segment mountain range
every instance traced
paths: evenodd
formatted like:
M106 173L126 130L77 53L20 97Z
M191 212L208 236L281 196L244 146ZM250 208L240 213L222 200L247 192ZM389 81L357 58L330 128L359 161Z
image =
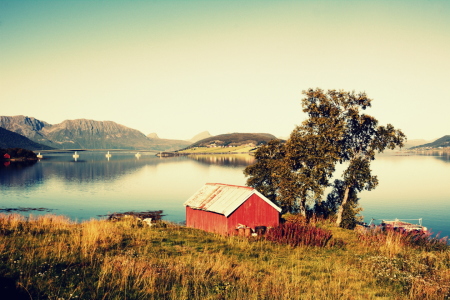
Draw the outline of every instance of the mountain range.
M207 131L200 133L189 140L160 139L156 133L152 133L146 136L142 132L111 121L99 121L84 119L66 120L58 124L51 124L33 117L23 116L0 116L0 148L12 148L17 147L36 150L53 148L58 149L141 149L163 151L172 151L190 147L214 145L235 145L250 144L259 145L277 137L266 133L235 133L213 136ZM450 134L432 142L424 140L410 140L404 146L411 149L427 147L433 148L450 146Z
M158 138L157 135L150 137L145 136L142 132L111 121L99 121L83 119L66 120L58 124L50 124L32 117L22 116L0 116L0 127L25 137L32 141L42 145L28 146L37 149L43 149L43 147L49 147L59 149L142 149L164 151L170 151L179 149L191 145L191 141L163 139Z

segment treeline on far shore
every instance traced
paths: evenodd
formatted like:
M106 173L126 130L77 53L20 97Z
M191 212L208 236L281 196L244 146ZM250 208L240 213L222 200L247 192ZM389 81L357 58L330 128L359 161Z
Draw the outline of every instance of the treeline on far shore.
M37 160L37 156L33 151L21 148L10 148L4 149L0 148L0 161L22 160Z

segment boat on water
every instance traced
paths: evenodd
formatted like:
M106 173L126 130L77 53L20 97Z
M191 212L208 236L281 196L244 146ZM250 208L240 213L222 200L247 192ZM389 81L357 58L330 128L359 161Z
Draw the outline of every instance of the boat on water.
M422 218L416 219L399 219L387 220L383 219L381 220L377 220L372 218L369 224L365 223L358 224L355 229L364 232L371 229L379 229L383 230L387 229L402 230L408 232L427 232L428 228L422 225ZM408 221L417 221L418 225ZM376 225L374 221L378 221Z
M78 156L77 152L76 150L73 156L73 157L75 160L76 162L79 157L79 154Z
M385 228L400 229L407 231L418 231L425 232L428 230L427 227L423 226L422 223L422 218L418 218L420 219L402 219L386 220L382 220L381 225L381 226ZM410 222L405 222L407 221L418 221L418 225Z

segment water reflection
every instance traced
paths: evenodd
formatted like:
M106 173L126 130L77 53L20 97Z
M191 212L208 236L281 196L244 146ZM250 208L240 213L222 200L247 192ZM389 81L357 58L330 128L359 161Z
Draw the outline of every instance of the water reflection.
M74 161L73 152L45 154L44 159L37 163L30 165L11 164L7 167L0 167L0 208L39 207L54 209L56 213L66 215L73 219L83 220L114 212L132 211L163 210L167 220L180 222L185 220L183 203L202 186L208 182L216 182L243 185L247 182L242 170L248 165L254 162L254 157L247 155L200 155L160 158L148 153L143 153L139 159L135 156L136 152L112 152L108 162L105 152L86 152L78 152L80 156L77 162ZM364 209L362 213L367 219L423 218L424 225L436 232L442 231L444 235L450 235L450 222L448 215L450 208L450 191L447 187L450 176L450 164L448 152L438 155L379 155L372 164L373 174L378 176L380 184L374 191L360 193L360 203ZM339 165L337 172L340 176L343 166Z
M42 176L38 170L32 167L38 162L36 161L26 161L24 162L9 162L4 164L0 164L0 186L23 186L29 183L35 182L39 182L42 180Z
M193 161L198 164L198 167L205 167L207 171L211 166L217 166L235 168L242 168L249 164L253 163L255 157L248 155L206 155L184 156L161 158L157 157L153 154L141 154L136 156L136 153L107 153L82 151L77 153L77 157L71 152L46 154L44 159L42 159L38 162L23 163L15 162L6 167L1 165L0 170L0 182L1 186L18 187L26 185L30 187L41 183L45 180L55 177L62 179L66 182L75 182L80 184L85 183L107 181L111 182L117 180L126 175L135 173L139 170L147 166L156 166L162 164L168 164L179 163L175 166L180 167L179 162L184 161ZM172 175L175 176L175 170Z
M441 232L445 235L450 235L450 222L448 215L450 208L450 191L447 187L450 176L450 166L447 155L428 155L390 156L378 157L372 164L373 174L378 175L379 185L375 190L360 192L360 203L364 209L362 213L367 220L373 219L395 219L423 218L424 225L434 232Z
M448 152L441 152L443 153L439 153L439 154L436 158L443 161L447 163L450 163L450 153Z
M448 150L423 150L425 151L420 151L414 152L415 155L424 156L431 156L448 163L450 163L450 151Z
M73 158L71 153L61 153L46 155L46 157L38 162L26 163L15 162L6 167L0 166L0 184L4 186L17 187L26 185L31 186L42 182L43 180L55 177L61 178L69 182L76 182L80 183L87 182L110 181L115 180L126 174L130 174L143 167L149 165L156 165L173 161L178 161L186 158L180 157L167 160L162 160L150 154L137 158L131 153L123 153L108 157L101 153L82 152L77 158Z
M189 158L203 164L212 165L210 164L228 167L244 167L250 164L253 164L255 160L254 156L248 155L241 155L238 154L234 155L189 155L188 158Z
M23 207L43 207L54 210L55 213L65 215L75 220L84 220L114 212L132 211L163 210L168 220L181 222L185 220L183 203L199 188L206 182L223 182L231 184L244 185L246 180L242 172L245 163L254 159L222 157L215 160L210 157L190 158L185 156L161 158L149 153L141 153L140 157L136 157L136 152L111 152L111 157L106 157L106 152L96 152L78 151L80 156L75 163L73 152L59 153L46 153L43 159L33 166L18 172L7 170L0 175L0 209ZM40 213L33 210L33 214Z

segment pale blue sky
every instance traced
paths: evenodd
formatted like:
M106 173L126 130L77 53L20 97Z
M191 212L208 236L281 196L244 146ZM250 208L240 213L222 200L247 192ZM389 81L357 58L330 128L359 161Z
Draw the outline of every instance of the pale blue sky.
M405 132L409 139L434 139L450 133L450 1L234 1L16 1L0 0L0 87L1 115L28 115L53 124L69 119L85 118L102 121L111 120L148 134L155 131L161 138L188 139L205 129L214 134L233 132L267 132L285 138L304 118L300 104L303 89L314 88L364 91L375 101L367 113L379 119L381 124L391 123Z

